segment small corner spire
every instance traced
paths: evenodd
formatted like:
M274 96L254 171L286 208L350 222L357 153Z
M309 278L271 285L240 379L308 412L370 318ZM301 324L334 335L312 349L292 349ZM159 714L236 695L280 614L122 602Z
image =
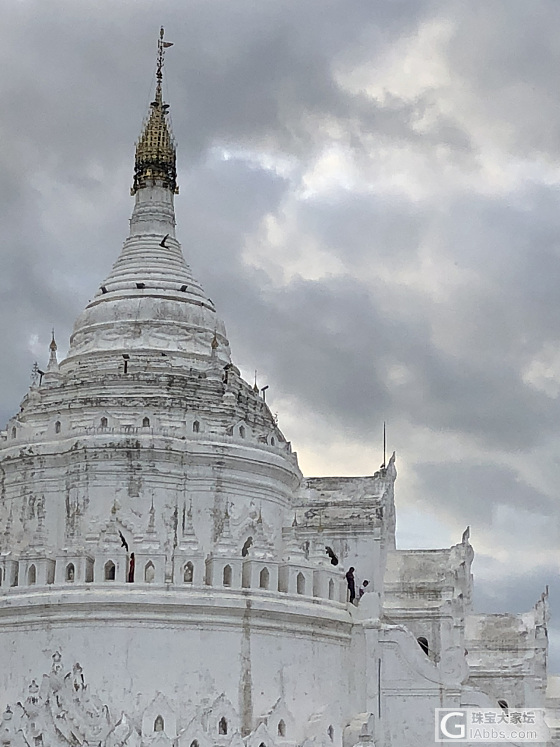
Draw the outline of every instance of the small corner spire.
M153 535L156 533L155 524L155 517L154 496L152 491L151 502L151 506L148 513L149 517L147 531L147 535Z
M178 193L176 178L176 152L175 143L168 120L168 113L169 105L163 102L162 84L165 50L174 44L164 40L164 28L161 27L158 42L158 48L156 72L156 85L155 98L150 105L150 112L144 124L143 130L136 146L134 181L131 191L132 195L149 185L160 185L169 189L174 193Z
M53 327L52 332L52 338L49 347L50 354L49 359L47 370L49 372L58 371L59 369L58 361L57 356L57 344L55 338L55 331Z
M217 332L215 327L213 337L211 343L210 363L207 372L207 378L222 381L222 367L218 355L219 343L217 337Z
M31 376L31 388L37 387L40 383L40 379L42 378L37 362L35 361L32 367Z

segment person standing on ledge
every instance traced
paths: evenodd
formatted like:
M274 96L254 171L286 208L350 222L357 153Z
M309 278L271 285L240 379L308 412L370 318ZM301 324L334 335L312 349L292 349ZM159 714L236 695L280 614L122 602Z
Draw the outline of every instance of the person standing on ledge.
M135 555L133 551L130 556L129 565L128 576L127 580L129 583L133 583L134 581L135 565Z
M352 605L356 596L355 589L355 582L354 573L355 569L354 567L350 567L346 574L346 578L350 597L349 600Z

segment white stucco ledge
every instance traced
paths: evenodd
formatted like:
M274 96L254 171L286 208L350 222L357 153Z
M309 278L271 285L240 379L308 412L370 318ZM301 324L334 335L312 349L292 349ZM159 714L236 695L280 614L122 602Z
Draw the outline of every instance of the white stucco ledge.
M346 641L351 637L352 619L347 605L337 602L265 591L227 590L203 587L184 590L170 589L157 589L149 585L142 587L112 582L110 588L84 585L58 591L53 587L41 590L15 590L0 599L0 630L25 628L30 630L50 625L71 625L86 626L90 624L167 627L239 627L241 617L246 619L249 610L251 629L276 632L289 628L291 635L321 637Z
M379 593L371 591L373 592L366 592L359 601L359 604L354 615L356 620L367 626L375 626L379 625L381 613L381 602Z
M457 647L451 647L442 653L441 662L437 665L431 661L422 651L415 638L405 626L383 624L379 633L379 639L384 651L387 661L392 658L399 661L399 666L394 666L394 671L408 670L413 677L445 687L460 687L468 678L469 671L465 659L464 652Z

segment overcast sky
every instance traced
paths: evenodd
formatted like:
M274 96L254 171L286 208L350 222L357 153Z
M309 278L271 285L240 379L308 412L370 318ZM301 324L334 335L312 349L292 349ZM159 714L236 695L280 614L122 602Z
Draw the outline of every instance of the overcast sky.
M398 530L400 547L438 547L458 542L468 523L475 552L476 600L481 611L524 611L532 606L548 582L551 588L554 664L560 667L560 585L558 581L560 440L560 4L555 0L392 0L244 0L110 1L4 0L0 33L0 346L0 422L15 413L28 385L32 362L46 365L51 326L64 353L73 321L108 272L126 236L135 141L151 97L158 30L162 23L173 46L167 54L165 86L179 148L178 235L192 268L226 321L235 361L251 381L255 368L286 437L293 441L305 475L371 474L382 462L382 422L387 420L389 449L397 451Z

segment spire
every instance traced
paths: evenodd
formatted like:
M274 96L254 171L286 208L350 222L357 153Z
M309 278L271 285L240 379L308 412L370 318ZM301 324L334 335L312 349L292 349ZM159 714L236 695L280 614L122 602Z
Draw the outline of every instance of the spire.
M196 554L199 550L199 544L194 529L192 511L192 501L191 499L188 511L184 503L183 510L183 523L181 536L179 544L180 549L184 552L189 552L189 554Z
M155 97L137 144L133 193L135 202L130 221L130 231L119 256L97 292L75 324L67 357L60 365L62 375L82 365L87 357L89 365L101 370L124 355L138 354L145 359L158 357L160 365L179 366L186 370L193 368L207 370L213 353L212 376L221 379L223 367L231 362L225 326L217 316L215 308L188 266L175 233L174 199L176 190L176 160L175 145L168 122L167 105L163 103L162 88L164 53L171 43L164 41L163 28L159 37ZM211 347L214 336L219 347Z
M194 531L192 511L192 499L191 499L188 510L185 513L186 506L184 506L183 511L183 536L194 536Z
M155 523L155 515L154 498L152 492L151 506L149 512L149 518L148 525L147 534L152 536L156 534Z
M162 84L165 48L172 47L172 43L164 41L164 28L161 26L158 44L158 49L155 98L150 105L151 109L136 147L134 182L131 191L132 196L150 183L154 185L158 183L169 189L174 193L178 193L176 178L176 151L174 139L168 121L168 111L169 105L163 102Z
M47 369L48 372L57 372L59 369L57 355L57 345L55 339L55 333L53 328L52 333L52 338L51 342L49 346L50 354L49 361Z
M255 528L255 535L251 555L254 557L262 559L272 559L274 556L273 547L271 542L265 531L261 508L259 509L259 513Z
M296 526L292 523L292 527L287 535L287 538L284 545L283 559L289 562L304 563L305 561L305 554L298 540L296 532Z
M11 538L12 527L13 521L13 507L14 506L10 505L10 509L7 521L5 526L4 533L4 548L9 550L9 545Z
M38 363L35 361L32 367L31 378L31 387L37 387L39 384L40 374L38 366Z
M210 364L206 373L208 379L212 379L220 381L222 380L223 368L218 355L219 343L217 337L217 332L215 327L214 331L214 335L211 342Z
M237 549L236 542L232 536L228 503L226 500L225 509L222 522L221 531L219 530L214 544L213 555L229 557L236 555L238 551Z
M45 547L45 538L44 523L46 515L45 508L45 500L43 495L37 502L37 515L38 523L33 538L33 549L37 550Z

